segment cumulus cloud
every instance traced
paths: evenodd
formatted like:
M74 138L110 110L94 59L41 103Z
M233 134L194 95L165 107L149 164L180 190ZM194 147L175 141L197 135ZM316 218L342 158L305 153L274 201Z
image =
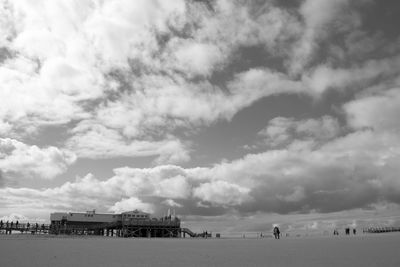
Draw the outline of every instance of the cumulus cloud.
M109 210L116 213L119 213L136 209L141 210L145 212L152 213L154 209L153 208L151 204L143 203L140 199L133 197L132 197L128 199L122 199L122 200L115 203Z
M186 42L182 44L173 44L175 47L175 53L177 68L181 71L188 75L196 76L197 75L208 76L212 73L214 66L223 61L223 57L221 52L217 46L209 44L205 44L194 42Z
M329 84L310 74L309 80L294 81L284 72L266 60L266 66L257 66L236 70L232 67L241 48L262 47L266 57L276 57L282 61L291 60L290 48L295 40L311 48L299 55L312 55L313 44L326 26L337 17L348 2L343 0L331 1L306 1L298 11L304 17L306 26L305 33L301 28L298 17L271 2L246 4L240 1L216 1L211 3L175 1L167 5L161 1L113 1L109 2L89 1L74 2L64 1L53 3L42 1L35 5L27 1L10 2L3 0L1 28L7 38L2 41L3 50L8 52L0 66L0 81L5 89L0 92L1 105L0 110L0 134L16 136L29 135L48 125L78 124L67 143L81 157L113 157L122 155L143 156L153 155L158 156L157 163L188 161L189 156L184 144L170 135L178 128L192 128L201 125L209 125L221 119L230 119L239 111L262 98L278 94L307 92L307 86L320 93ZM220 86L213 84L213 75L224 70L230 72ZM88 145L105 136L106 142ZM91 130L81 131L82 125ZM300 62L295 55L294 62Z
M120 168L115 170L115 175L103 182L90 175L56 188L46 190L9 188L2 189L2 202L5 208L16 202L24 204L35 203L32 209L83 209L101 207L106 210L116 210L136 206L157 212L159 206L165 205L179 207L181 213L188 215L204 214L202 209L214 210L220 214L225 213L232 209L240 212L266 212L287 213L294 212L307 213L312 211L327 212L335 212L360 208L371 208L377 203L399 203L400 185L397 178L400 149L398 145L396 110L398 99L398 89L393 89L382 93L363 96L343 106L353 132L339 134L341 130L337 120L328 116L317 119L296 120L288 118L275 118L260 134L275 140L284 135L284 141L294 138L321 142L319 146L307 144L300 150L290 146L257 154L252 154L231 162L223 162L212 167L202 168L184 168L172 165L167 165L144 169Z
M296 119L290 118L278 117L271 120L268 124L268 126L261 130L258 134L266 139L267 144L273 147L288 145L297 140L310 141L317 143L324 143L337 137L341 133L341 128L337 119L330 116L323 116L322 118L316 119L294 120Z
M303 75L303 80L316 95L319 95L325 92L329 89L344 90L350 87L353 90L360 90L360 88L364 88L371 84L375 84L374 79L379 77L391 80L392 79L397 76L400 65L400 57L396 56L396 57L385 58L377 60L369 60L365 62L360 66L355 66L351 68L334 68L328 65L320 65L316 67L308 74Z
M250 189L234 184L229 183L226 181L214 181L216 182L206 183L202 184L194 190L194 196L197 197L203 201L208 202L219 205L237 205L249 200L248 194L250 191Z
M2 171L2 175L6 177L13 177L17 180L19 175L25 178L34 178L51 179L67 170L68 166L74 163L76 159L76 155L67 150L62 150L55 147L40 148L36 146L30 146L14 139L6 138L0 138L0 167Z
M299 39L293 49L292 59L290 61L291 66L290 67L292 73L300 73L314 58L320 42L324 40L335 31L345 31L354 27L358 26L359 22L356 13L349 14L342 11L349 7L351 1L345 0L335 0L331 1L327 0L307 0L302 3L299 12L303 18L304 22L304 31Z
M400 185L397 178L400 149L398 136L378 133L371 130L360 130L327 142L318 147L305 147L301 150L290 148L269 151L257 154L252 154L231 162L224 162L208 168L184 168L172 165L167 165L144 169L122 168L114 169L116 175L102 182L90 175L56 188L43 190L2 188L4 207L11 205L9 201L24 198L36 199L33 203L51 209L83 209L87 206L102 207L106 209L120 207L124 203L150 204L156 208L163 204L178 202L183 206L181 211L188 215L203 214L200 208L218 211L219 215L233 209L239 212L272 212L284 214L294 212L306 213L314 211L323 212L333 212L361 208L369 208L376 203L399 203ZM115 206L117 202L123 203ZM125 199L135 198L130 201ZM27 202L22 200L17 203Z
M23 131L29 124L33 129L49 124L64 124L72 121L86 119L94 115L87 108L112 94L116 96L119 90L129 89L130 93L123 95L122 99L131 98L126 116L133 124L127 132L137 135L139 127L159 127L167 124L180 126L183 120L198 122L212 122L220 118L230 117L239 110L272 91L280 93L275 87L277 75L265 74L262 81L274 84L274 88L258 94L259 89L243 104L237 104L253 90L246 87L252 85L242 84L244 92L236 89L231 99L226 100L220 88L208 85L205 81L198 83L188 83L185 79L198 75L208 77L221 66L229 64L235 52L240 46L265 45L272 51L279 45L283 36L290 36L296 23L289 13L270 4L263 7L264 13L256 14L252 7L233 2L217 1L213 12L201 3L179 1L166 5L161 2L138 1L133 4L125 1L101 2L84 1L79 3L63 2L53 3L41 2L33 6L28 2L22 1L14 3L3 1L5 19L2 28L10 36L5 47L18 53L5 61L0 68L0 80L9 91L3 92L9 96L0 111L0 116L5 125L10 122L15 127L22 124L17 130ZM107 81L108 76L116 71L129 81L123 84L121 80ZM109 110L108 105L103 105L95 113L106 114ZM264 24L269 24L269 30L265 29ZM132 62L141 66L138 70ZM124 100L115 103L123 105ZM207 110L213 110L214 115Z
M400 126L398 118L398 114L400 114L400 88L392 88L392 89L371 95L367 95L346 103L344 106L350 126L356 129L371 128L379 132L398 132Z
M171 137L170 138L158 141L148 140L138 140L126 138L117 130L108 128L100 124L82 122L72 130L73 135L67 142L67 147L76 153L79 157L97 159L101 158L124 157L132 157L155 156L157 163L174 163L186 161L190 159L189 152L185 145L178 139Z
M172 199L167 199L165 200L161 203L171 207L182 207L184 206L180 204Z

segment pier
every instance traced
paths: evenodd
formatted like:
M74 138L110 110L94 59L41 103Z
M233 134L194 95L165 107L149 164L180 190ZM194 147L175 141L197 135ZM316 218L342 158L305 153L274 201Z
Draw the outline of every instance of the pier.
M115 222L109 223L81 224L67 224L69 223L52 224L49 229L50 234L81 235L95 235L104 236L127 237L181 237L180 221L176 220L158 221L144 220L142 221Z
M180 228L180 221L136 221L125 223L120 222L112 223L86 224L59 224L55 223L51 224L25 223L4 223L0 224L0 234L10 234L14 233L27 234L41 234L64 235L91 235L115 237L144 237L151 238L155 237L162 238L170 238L201 237L206 238L212 235L208 233L195 233L187 228Z
M9 222L0 221L0 234L24 233L37 234L66 235L90 235L116 237L156 238L170 238L201 237L205 238L212 236L206 232L200 233L195 233L187 228L181 228L181 222L179 218L168 211L167 215L161 218L151 218L150 214L137 210L125 212L118 214L106 214L98 213L91 211L77 213L67 212L58 212L50 214L50 224L29 223Z
M381 233L396 232L400 232L400 227L370 227L368 228L364 228L363 231L365 233Z
M10 234L13 232L25 233L36 234L48 234L51 227L52 226L48 224L44 224L32 223L33 224L27 223L7 222L0 222L0 233L5 234Z

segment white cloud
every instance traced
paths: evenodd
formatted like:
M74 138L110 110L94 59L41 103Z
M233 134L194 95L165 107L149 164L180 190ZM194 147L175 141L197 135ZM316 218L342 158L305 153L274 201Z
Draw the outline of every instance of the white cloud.
M319 96L329 89L343 90L347 88L354 90L356 89L363 88L370 84L374 84L374 79L379 77L389 79L391 79L393 75L396 75L400 66L400 57L396 56L397 57L384 58L377 60L368 60L364 62L359 66L354 66L350 68L334 68L328 65L321 65L314 68L310 73L303 75L302 79L310 88L315 95Z
M398 132L400 128L400 123L398 117L400 113L400 90L398 87L372 95L368 95L349 102L344 105L344 108L346 112L350 126L356 129L365 128L372 128L378 132Z
M24 132L24 129L29 132L30 126L37 127L50 124L55 124L66 123L73 119L79 119L88 115L81 109L74 100L81 100L81 97L74 99L74 96L69 96L59 91L53 87L46 87L41 81L41 76L35 72L36 65L35 61L21 57L17 57L0 66L0 81L4 87L0 92L1 105L0 108L0 118L6 123L10 124L13 128Z
M300 33L297 19L288 12L269 3L261 6L262 13L252 4L216 2L211 12L203 3L189 3L182 1L166 4L161 1L109 1L53 2L41 1L34 5L28 1L21 1L4 4L5 22L1 24L2 30L11 37L5 41L6 48L17 53L0 65L0 81L6 88L0 94L0 134L22 136L38 132L38 128L51 124L60 125L78 121L78 126L72 133L67 145L83 157L146 156L159 156L155 163L175 163L189 160L189 154L185 144L170 135L177 128L211 124L220 119L230 119L240 110L250 105L261 98L276 94L304 92L304 86L299 82L293 82L284 74L263 67L246 70L234 74L225 91L206 81L215 71L232 63L240 47L263 46L267 53L283 55L281 45ZM77 130L83 124L92 129L83 131ZM199 81L190 81L195 76L202 76Z
M241 109L250 105L260 98L282 93L295 92L300 92L303 88L301 83L290 81L284 74L275 72L268 69L251 69L237 75L228 85L229 92L224 92L207 82L193 83L185 81L176 76L175 80L164 76L156 75L144 75L134 81L131 85L137 90L131 94L123 94L124 97L101 106L98 110L94 121L81 122L80 124L99 128L94 124L100 124L120 131L127 138L140 139L147 135L162 136L177 128L189 128L199 125L208 125L219 119L230 119Z
M154 209L151 204L143 203L140 199L133 197L132 197L128 199L123 199L120 201L115 203L109 210L116 213L120 213L123 212L137 209L146 212L151 213L155 210Z
M293 53L290 62L290 68L291 72L296 74L301 73L311 60L313 60L320 42L325 39L334 32L339 31L346 31L350 29L358 27L360 23L356 12L349 13L343 12L345 9L350 7L350 1L346 0L307 0L302 3L299 11L304 20L304 30L301 36L293 47Z
M225 181L213 181L215 182L201 184L199 187L195 188L193 193L195 197L196 197L203 201L211 202L212 204L223 205L239 205L252 199L249 196L250 189L245 187L240 186L236 184L232 184Z
M242 212L276 212L280 213L317 211L326 212L349 210L356 208L366 208L379 202L388 203L399 203L400 184L397 178L399 168L397 163L400 158L399 140L398 135L371 131L358 131L327 142L316 148L309 146L300 150L291 148L269 151L257 154L250 154L240 159L230 162L224 162L208 168L182 168L177 166L167 165L144 169L126 167L113 170L116 174L103 182L90 175L72 182L68 182L59 187L46 189L3 188L0 192L2 196L2 207L6 209L12 205L16 209L15 203L29 207L33 210L82 210L93 208L101 210L124 208L125 203L152 205L156 213L160 205L170 200L177 201L182 205L181 214L201 214L203 208L198 206L199 202L207 206L207 211L223 213L232 209Z
M36 178L51 179L66 171L69 165L73 164L77 157L71 152L66 150L62 150L55 147L40 148L36 146L31 146L10 138L0 138L0 165L3 175L8 176L15 176L15 180L19 176L26 178Z
M161 203L171 207L178 207L180 208L184 206L178 203L172 199L167 199L165 200Z
M189 183L187 182L187 178L181 175L179 175L174 177L166 179L162 179L159 183L156 190L155 195L162 197L169 198L187 198L191 193L191 187Z
M0 121L0 136L4 136L10 132L11 132L12 128L11 124L8 122L6 122Z
M0 66L0 80L6 91L2 90L0 116L1 120L10 123L22 132L27 128L34 129L44 124L67 123L73 120L90 117L83 100L92 100L104 97L104 75L113 68L126 67L128 58L134 57L134 50L141 54L141 46L154 41L152 26L162 31L167 31L166 23L170 16L176 16L185 11L185 4L182 0L166 5L161 2L137 1L133 3L126 1L114 1L105 3L88 1L72 2L68 1L48 2L44 1L33 4L28 1L19 1L13 2L3 1L2 10L5 16L0 25L5 36L9 35L8 42L4 41L7 49L18 52ZM126 41L127 36L131 36L131 40Z
M226 54L234 53L238 47L243 47L260 46L264 47L270 52L279 53L282 45L291 38L295 37L300 30L298 20L286 10L278 8L268 2L262 4L250 2L245 4L238 1L216 1L214 8L215 13L203 12L202 28L198 29L196 37L202 40L207 40L217 45Z
M213 71L217 64L223 62L224 57L222 51L220 51L218 47L214 45L201 43L190 41L186 41L179 43L180 42L175 43L173 42L170 44L174 51L174 55L176 58L177 69L185 73L185 75L192 76L200 75L205 76L209 76Z
M163 32L167 32L167 24L170 19L183 14L185 10L185 3L182 1L174 1L174 3L166 4L161 1L110 1L98 5L93 12L91 17L85 23L85 29L88 33L88 37L93 41L93 48L101 55L102 59L105 64L104 69L109 69L113 67L127 67L127 59L138 57L142 55L149 56L158 49L154 34L154 30Z
M116 176L111 180L109 180L109 183L117 183L123 182L127 187L127 194L131 194L154 197L159 197L169 199L183 199L188 198L191 194L191 183L189 179L193 179L194 178L189 178L187 173L184 169L174 166L165 165L165 166L156 167L151 169L141 169L123 168L115 169Z
M72 130L73 135L67 142L67 147L76 153L80 157L97 159L101 158L124 157L133 157L156 156L156 163L174 163L186 161L190 159L189 152L183 143L178 139L171 137L160 141L144 140L138 140L126 138L116 130L107 128L100 124L93 123L89 121L84 121Z
M271 120L268 124L268 126L261 130L258 134L266 138L266 143L274 147L291 144L295 141L301 140L313 142L317 144L326 142L335 138L340 134L341 130L338 120L330 116L324 116L317 119L312 119L296 120L292 118L277 117Z

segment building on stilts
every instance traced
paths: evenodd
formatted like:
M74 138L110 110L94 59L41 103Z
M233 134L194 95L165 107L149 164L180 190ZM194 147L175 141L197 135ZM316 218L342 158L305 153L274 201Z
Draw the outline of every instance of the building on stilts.
M51 223L49 229L49 233L54 234L87 235L114 236L123 237L181 237L182 233L180 219L168 210L167 215L160 218L152 218L149 213L137 210L123 212L118 214L98 213L94 210L85 212L58 212L49 214Z

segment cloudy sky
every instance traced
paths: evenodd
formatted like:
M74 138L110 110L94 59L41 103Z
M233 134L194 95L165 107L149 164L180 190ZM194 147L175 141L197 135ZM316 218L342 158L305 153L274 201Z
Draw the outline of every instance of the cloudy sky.
M212 0L206 1L184 0L40 0L0 0L0 219L48 220L50 212L96 210L100 212L117 212L139 208L161 217L168 208L174 208L187 227L217 231L268 231L274 222L288 230L319 230L345 226L391 225L400 223L400 40L399 19L400 5L398 1L348 0Z

